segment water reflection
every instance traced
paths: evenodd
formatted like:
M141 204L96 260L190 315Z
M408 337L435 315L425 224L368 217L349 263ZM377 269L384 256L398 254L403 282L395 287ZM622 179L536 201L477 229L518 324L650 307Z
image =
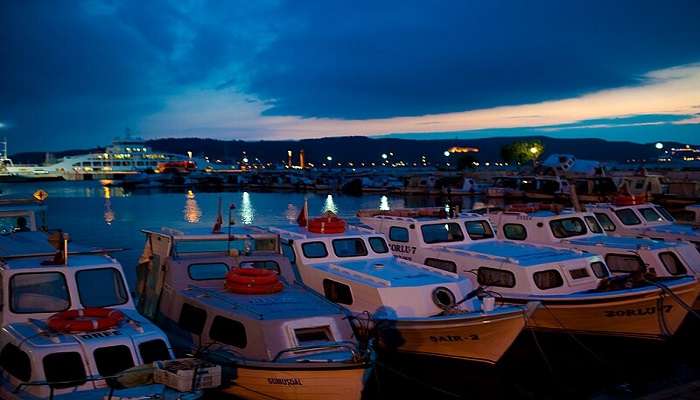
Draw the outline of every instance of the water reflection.
M289 223L295 223L300 211L299 210L296 206L290 203L289 203L287 207L287 209L285 213L285 217Z
M105 186L103 189L103 196L105 200L104 203L104 210L103 217L106 224L110 225L114 222L115 218L115 213L112 208L111 201L112 192L110 187Z
M252 224L254 220L255 214L254 209L251 202L250 195L248 192L243 192L242 197L241 203L240 216L242 224Z
M185 221L189 223L197 223L201 220L202 213L196 200L194 192L192 190L188 190L186 195L186 199L185 206L183 212Z
M388 197L385 195L384 195L380 197L379 210L389 210L391 209Z
M336 214L338 214L338 209L331 194L328 194L325 200L322 212L323 213L330 211Z

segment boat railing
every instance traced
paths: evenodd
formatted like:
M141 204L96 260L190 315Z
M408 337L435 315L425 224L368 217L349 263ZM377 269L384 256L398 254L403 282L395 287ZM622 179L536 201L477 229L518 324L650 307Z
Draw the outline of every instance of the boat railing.
M324 344L301 346L294 347L282 350L276 354L276 356L271 360L274 362L279 360L284 354L301 353L305 353L327 351L334 349L344 349L349 351L352 355L354 359L359 359L362 357L360 352L356 343L348 341L338 341Z

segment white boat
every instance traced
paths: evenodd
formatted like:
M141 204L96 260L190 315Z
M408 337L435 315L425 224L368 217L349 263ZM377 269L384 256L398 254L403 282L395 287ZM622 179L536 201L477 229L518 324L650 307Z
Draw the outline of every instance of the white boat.
M13 160L9 158L7 148L7 140L3 139L0 143L3 147L2 153L0 153L0 182L20 182L33 181L56 180L62 179L61 175L54 172L49 168L37 165L18 165L14 164Z
M469 281L452 272L438 270L397 258L391 254L383 235L367 229L351 226L331 215L327 214L309 222L309 226L291 226L270 228L272 232L279 233L282 239L282 251L297 268L301 282L330 300L344 307L361 321L368 318L378 332L379 344L384 351L394 351L417 355L443 357L491 364L496 363L511 345L524 326L527 310L522 307L496 305L493 298L482 299L472 295L473 286Z
M534 220L535 216L517 215L518 227L522 226L521 242L496 239L496 230L485 216L477 214L465 214L450 219L442 209L428 209L403 209L386 211L370 210L358 213L360 220L375 230L388 236L390 248L399 256L424 264L438 270L447 270L470 278L487 293L494 293L500 299L516 304L539 300L541 305L528 321L529 327L541 330L576 332L588 334L660 338L675 334L688 311L665 294L664 289L650 283L640 283L620 288L609 285L609 271L602 257L591 253L530 243L527 238L535 234L527 229L549 230L549 226ZM700 290L700 285L695 278L685 276L666 281L665 285L687 304L693 304ZM513 226L502 226L499 230L511 230Z
M39 241L25 240L25 235L37 239L41 232L20 232L0 237L0 280L5 298L5 305L0 313L0 372L2 376L0 387L0 399L96 399L111 396L115 398L138 398L191 399L199 398L199 393L184 394L152 382L155 370L153 362L172 359L169 343L163 332L136 311L128 290L120 264L111 257L93 252L76 254L66 251L59 253L44 240L44 247L38 247Z
M648 202L643 198L632 196L617 196L615 201L608 203L602 203L586 205L587 210L594 213L604 230L613 235L640 237L646 237L657 240L674 241L687 241L692 243L700 249L700 232L695 225L677 223L673 217L665 208L653 203Z
M183 231L171 229L145 230L146 242L138 271L138 286L139 310L162 326L179 352L195 352L206 359L223 366L225 379L223 392L247 399L360 399L366 381L373 367L373 352L354 337L351 325L342 309L295 282L295 273L287 259L279 253L279 240L276 234L254 227L233 227L223 234L196 227Z

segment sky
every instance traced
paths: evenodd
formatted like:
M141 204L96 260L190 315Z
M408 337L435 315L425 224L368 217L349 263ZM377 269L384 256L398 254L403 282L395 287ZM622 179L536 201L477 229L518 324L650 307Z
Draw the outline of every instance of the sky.
M60 2L28 0L0 2L0 136L8 137L10 152L57 150L105 145L128 129L145 138L168 137L208 137L225 139L270 140L355 135L405 137L418 139L537 135L557 137L588 137L645 142L670 140L700 145L700 0L649 1L547 0L431 1L393 0L380 1L291 0L221 1L179 0L120 1L98 0Z

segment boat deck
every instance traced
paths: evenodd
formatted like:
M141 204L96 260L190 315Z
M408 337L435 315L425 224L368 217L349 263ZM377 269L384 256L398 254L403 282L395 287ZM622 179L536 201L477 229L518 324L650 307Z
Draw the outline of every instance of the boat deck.
M592 255L571 250L554 248L554 247L545 246L496 240L491 240L482 242L461 243L449 246L449 248L483 254L492 257L502 257L523 267L535 266L550 263L555 263L587 258Z

